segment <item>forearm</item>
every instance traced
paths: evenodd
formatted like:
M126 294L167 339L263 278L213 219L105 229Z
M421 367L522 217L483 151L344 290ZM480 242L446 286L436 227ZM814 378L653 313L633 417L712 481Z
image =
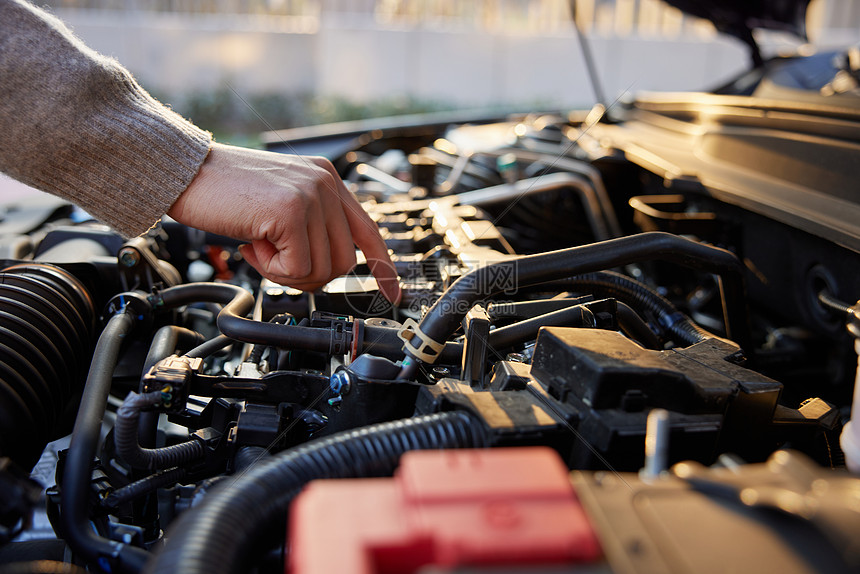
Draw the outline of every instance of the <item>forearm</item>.
M19 0L0 0L0 170L25 183L71 200L127 236L141 234L165 213L194 178L209 151L211 137L150 97L119 64L88 49L57 20Z

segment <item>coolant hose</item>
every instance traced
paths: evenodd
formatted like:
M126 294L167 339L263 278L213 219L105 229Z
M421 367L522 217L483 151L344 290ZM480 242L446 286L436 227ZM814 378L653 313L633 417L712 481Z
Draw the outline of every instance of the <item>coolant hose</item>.
M145 448L140 445L138 439L138 427L141 410L161 403L161 391L156 391L140 394L130 392L117 411L117 415L114 427L114 440L117 452L121 459L133 468L146 469L150 471L156 471L166 468L180 466L200 459L205 456L205 444L194 439L174 445L158 448Z
M425 449L481 447L486 443L483 428L469 413L457 411L435 414L369 426L314 440L266 459L217 489L197 507L183 514L173 527L164 547L146 567L148 573L175 572L186 574L235 573L247 568L252 559L248 554L256 541L280 519L283 525L283 515L296 495L311 480L325 478L373 477L390 475L396 467L402 454L410 450Z
M101 426L111 386L113 373L123 342L134 326L134 320L130 313L124 311L112 316L99 338L93 357L71 438L62 479L60 520L62 527L62 536L75 553L80 554L89 564L97 564L104 570L115 569L123 573L139 573L150 554L141 549L101 537L93 529L88 516L92 467L100 436Z
M671 302L649 287L636 280L614 272L603 271L576 276L564 282L574 288L582 289L599 297L611 297L628 304L639 313L651 314L676 343L684 346L688 346L707 339L718 337L694 323L691 319L679 311Z
M402 348L407 354L415 357L427 359L427 355L420 352L429 339L441 347L460 324L465 313L478 301L512 287L523 287L582 274L649 260L662 260L719 275L724 319L728 338L735 340L743 348L750 349L751 338L747 321L743 268L737 257L729 251L663 232L649 232L556 251L506 260L479 268L459 278L433 305L419 324L418 330Z
M255 321L244 317L252 308L254 304L253 296L247 291L239 286L217 283L194 283L167 288L154 296L156 306L174 307L196 302L212 302L224 305L217 317L217 326L222 333L232 339L247 343L271 345L291 349L330 352L337 343L334 339L334 334L330 330Z

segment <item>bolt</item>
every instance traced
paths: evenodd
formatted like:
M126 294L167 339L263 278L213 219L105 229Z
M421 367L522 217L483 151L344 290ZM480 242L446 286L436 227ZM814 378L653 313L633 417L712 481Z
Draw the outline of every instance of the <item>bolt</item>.
M139 253L135 249L126 247L120 250L118 257L119 261L122 266L131 268L137 265L140 259Z
M265 294L274 299L279 298L284 295L285 291L280 288L268 288Z
M506 357L507 362L525 363L526 359L524 355L520 353L510 353Z
M848 309L847 327L849 331L856 339L860 339L860 300L857 303Z
M350 389L351 385L350 377L347 371L343 370L334 373L330 379L330 388L333 393L340 395L348 393Z

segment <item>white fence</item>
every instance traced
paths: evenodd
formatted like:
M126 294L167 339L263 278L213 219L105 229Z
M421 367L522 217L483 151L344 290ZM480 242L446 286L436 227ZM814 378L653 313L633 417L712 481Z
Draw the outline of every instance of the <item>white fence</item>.
M536 104L577 106L594 101L567 0L485 0L478 2L443 0L55 0L49 3L91 47L118 58L151 90L174 97L193 91L212 90L227 83L240 94L267 92L332 94L360 101L403 95L469 106L489 104ZM604 88L610 98L626 90L686 90L713 87L747 66L747 51L738 41L718 37L709 23L686 17L658 0L577 0L576 17L588 34ZM809 11L810 35L822 44L841 45L858 42L860 3L847 0L816 0ZM798 43L778 34L763 35L766 53Z

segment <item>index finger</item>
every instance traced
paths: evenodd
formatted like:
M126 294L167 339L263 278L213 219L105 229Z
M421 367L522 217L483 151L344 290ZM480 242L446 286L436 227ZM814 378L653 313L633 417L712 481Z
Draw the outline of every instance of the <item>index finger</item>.
M364 254L371 272L376 279L382 294L393 304L398 304L401 296L398 276L394 265L389 255L387 247L379 232L378 227L348 190L344 186L343 193L344 210L355 243Z

